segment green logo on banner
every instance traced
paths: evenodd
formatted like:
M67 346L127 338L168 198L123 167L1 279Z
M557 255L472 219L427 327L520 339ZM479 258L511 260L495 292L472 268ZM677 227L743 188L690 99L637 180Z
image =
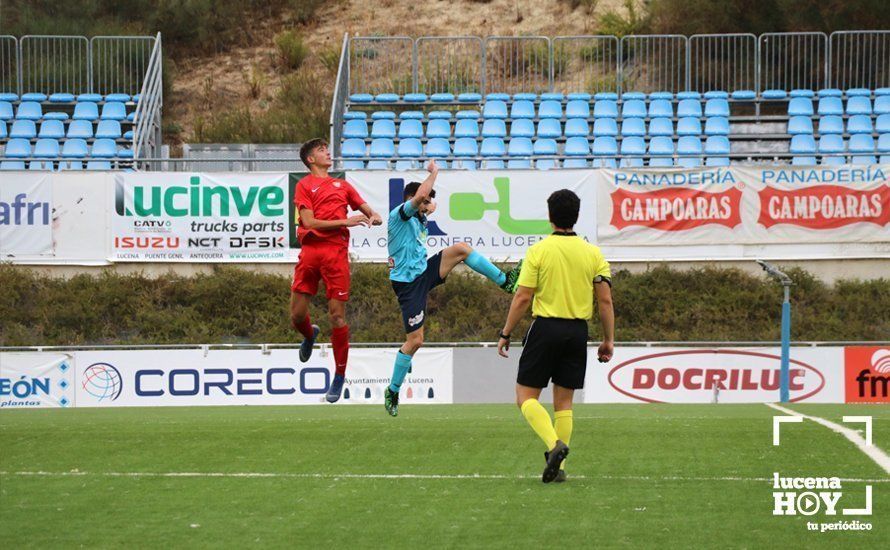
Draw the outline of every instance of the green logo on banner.
M480 221L486 211L498 211L498 227L506 233L514 235L538 235L549 234L552 230L548 220L521 220L512 218L510 214L510 180L506 177L499 177L494 179L494 184L499 199L495 202L487 202L481 193L453 193L450 197L450 214L452 219L458 221Z
M262 216L278 216L284 213L284 193L282 188L276 185L266 186L245 186L203 185L199 176L191 176L189 186L133 186L132 205L127 205L127 199L123 183L117 182L115 192L115 208L118 215L123 216L155 217L226 217L234 215L244 217L251 216L256 208Z

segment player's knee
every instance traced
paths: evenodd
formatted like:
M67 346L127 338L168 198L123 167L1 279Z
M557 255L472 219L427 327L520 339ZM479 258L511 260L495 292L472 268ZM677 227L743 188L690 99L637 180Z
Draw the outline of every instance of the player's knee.
M412 354L418 350L423 344L424 340L422 332L416 331L408 334L406 343L406 347Z
M332 326L336 328L346 326L347 322L346 323L345 313L340 311L329 311L329 315Z
M471 254L473 250L469 244L465 243L456 243L455 247L460 257L463 259L467 258Z

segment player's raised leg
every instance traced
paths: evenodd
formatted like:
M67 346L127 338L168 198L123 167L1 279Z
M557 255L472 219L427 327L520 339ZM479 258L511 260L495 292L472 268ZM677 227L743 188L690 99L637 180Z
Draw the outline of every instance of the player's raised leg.
M345 317L346 301L331 299L328 304L328 310L332 326L331 341L335 363L335 373L330 387L326 397L327 401L333 403L339 400L345 379L349 348L349 328Z
M320 330L318 326L311 323L309 312L311 296L317 292L318 274L314 268L310 253L305 250L301 253L300 261L295 268L294 281L292 285L289 313L292 327L304 337L300 347L299 356L301 362L306 362L310 358L315 341L319 334Z
M446 248L441 252L442 258L440 266L440 276L443 280L459 263L463 262L473 270L489 279L507 292L513 293L521 271L522 260L509 272L504 273L490 261L471 247L466 243L459 243Z

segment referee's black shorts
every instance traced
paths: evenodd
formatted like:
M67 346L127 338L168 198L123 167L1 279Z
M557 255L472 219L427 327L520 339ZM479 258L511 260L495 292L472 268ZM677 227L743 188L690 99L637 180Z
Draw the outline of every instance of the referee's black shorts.
M580 389L584 387L587 359L588 326L586 320L538 317L534 319L524 340L524 345L519 362L517 381L520 385L537 388L546 388L551 380L557 385L572 389Z

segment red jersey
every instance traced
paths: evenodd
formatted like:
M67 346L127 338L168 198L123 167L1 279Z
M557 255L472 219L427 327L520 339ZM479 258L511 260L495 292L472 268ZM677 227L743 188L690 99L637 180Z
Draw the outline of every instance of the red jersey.
M299 216L300 209L305 208L311 209L316 220L342 220L347 218L347 206L356 211L365 202L359 194L347 181L331 177L318 177L310 174L301 179L296 186L294 201ZM311 230L304 228L301 219L296 233L302 245L308 242L325 242L347 247L349 242L349 229L344 227L327 230Z

